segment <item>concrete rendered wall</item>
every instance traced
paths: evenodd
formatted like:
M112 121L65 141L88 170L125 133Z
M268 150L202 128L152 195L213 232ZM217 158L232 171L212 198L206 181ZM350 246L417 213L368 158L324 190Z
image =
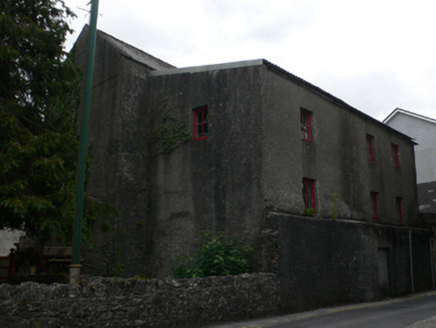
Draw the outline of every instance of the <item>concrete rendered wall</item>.
M191 133L193 129L193 109L207 104L209 109L209 135L208 139L188 143L181 146L170 154L158 156L153 164L151 215L153 221L148 223L149 230L154 233L148 238L154 242L150 247L149 266L153 275L167 276L172 256L192 254L195 244L199 241L202 231L207 230L214 232L223 231L230 235L237 233L248 243L255 244L259 237L263 216L263 208L260 184L261 178L261 159L262 121L259 94L259 73L257 68L248 67L224 70L213 70L201 73L189 73L151 77L149 81L148 99L152 101L150 108L161 108L164 99L168 99L168 108L174 116L185 121Z
M87 187L87 193L101 201L115 204L121 213L121 217L110 219L113 231L108 233L101 233L97 226L94 235L95 247L90 250L82 249L84 261L85 272L104 275L111 274L130 276L145 272L144 263L144 231L145 201L146 197L143 159L141 155L140 140L144 133L138 121L148 69L142 65L126 58L103 38L98 37L96 43L92 97L89 126L91 169ZM78 41L77 61L80 67L86 67L86 28Z
M409 239L409 230L402 227L390 227L355 221L338 221L300 217L275 213L269 213L266 224L270 235L276 235L269 246L275 249L282 303L285 311L299 311L340 304L374 301L386 297L396 297L412 293L412 282L410 266ZM412 228L413 262L415 292L432 289L429 244L430 234L426 231ZM384 295L379 280L379 264L377 258L379 249L388 251L388 286L387 291Z
M418 143L415 147L416 166L417 176L417 183L425 183L427 182L436 181L436 148L435 144L436 136L436 123L429 122L400 112L391 118L387 124L391 127L413 138Z
M304 208L302 193L302 177L315 179L316 209L318 217L331 217L336 201L336 210L339 218L373 221L370 203L370 191L379 192L379 218L376 222L403 225L411 224L416 216L416 186L413 145L410 139L357 111L348 109L323 95L290 80L263 66L261 77L262 120L264 128L262 174L263 190L266 207L275 211L302 215ZM300 113L301 107L312 112L313 142L302 141L300 134ZM400 169L393 169L391 157L391 142L398 144L400 151ZM375 162L367 161L366 134L374 136ZM395 205L395 197L402 197L403 203L404 223L399 223L396 216Z
M302 177L316 179L317 217L331 218L335 198L339 219L372 220L369 195L371 190L380 194L378 223L405 225L411 224L416 213L416 191L413 148L409 139L360 113L347 109L325 96L290 80L259 61L250 66L231 68L224 65L206 70L176 70L149 75L149 68L125 57L102 38L98 38L90 126L92 168L87 190L93 196L116 205L121 210L122 218L112 220L114 231L108 234L96 234L95 248L84 252L86 268L95 274L121 274L128 276L140 273L159 277L168 276L173 256L192 254L203 230L224 231L229 235L236 233L258 250L262 248L261 239L267 210L299 215L303 212ZM209 139L183 144L170 153L151 158L148 150L150 134L164 104L172 116L184 121L189 131L193 130L193 109L206 104L209 109ZM313 112L313 143L302 142L300 135L300 107ZM366 155L366 132L375 137L375 163L368 162ZM400 146L400 170L393 169L391 159L391 141ZM395 197L403 197L404 224L396 222ZM84 46L79 44L78 61L83 67L85 62Z
M256 248L260 248L259 239L266 211L273 211L301 215L304 209L302 194L302 177L316 179L316 217L330 218L335 205L339 219L349 219L406 226L415 222L417 206L413 144L410 139L359 112L350 109L326 96L269 69L269 65L254 65L248 67L152 76L149 81L149 99L154 99L153 108L159 108L164 99L168 99L168 108L178 117L184 119L192 131L192 109L204 105L209 105L209 138L184 145L171 154L160 156L153 167L152 225L148 224L153 235L146 239L153 240L151 262L153 274L162 275L168 270L170 258L176 254L190 254L202 230L225 231L230 234L236 232ZM312 111L313 141L309 143L300 139L300 111L301 107ZM366 150L366 133L374 136L375 162L368 162ZM373 221L370 203L370 191L379 192L378 219ZM398 144L400 151L400 169L393 169L391 154L391 142ZM398 222L395 207L395 197L402 197L404 222Z

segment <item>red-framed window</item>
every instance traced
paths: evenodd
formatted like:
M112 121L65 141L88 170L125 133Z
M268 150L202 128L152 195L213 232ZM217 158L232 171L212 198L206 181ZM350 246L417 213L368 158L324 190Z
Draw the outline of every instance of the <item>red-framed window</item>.
M305 209L311 209L316 210L315 203L315 180L306 178L303 178L302 182L303 184L303 191L302 189L303 198L305 206Z
M367 134L366 137L366 141L367 157L368 161L375 161L374 150L374 137L371 135Z
M194 115L193 134L193 140L196 141L208 138L208 124L207 120L208 114L208 106L203 106L193 110Z
M301 109L300 116L300 122L301 136L302 140L305 140L311 142L312 140L312 114L309 110Z
M402 202L402 198L400 197L396 197L395 201L396 213L397 218L398 222L403 222L403 213Z
M399 148L397 144L391 143L391 150L392 164L395 169L398 169L399 167Z
M373 219L377 219L379 217L378 208L378 203L379 199L378 194L377 192L370 192L370 198L372 211Z

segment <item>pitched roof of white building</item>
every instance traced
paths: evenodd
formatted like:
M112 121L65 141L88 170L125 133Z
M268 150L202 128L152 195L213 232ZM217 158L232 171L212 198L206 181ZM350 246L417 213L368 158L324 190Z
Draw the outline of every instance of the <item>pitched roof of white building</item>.
M399 114L402 114L419 119L432 123L436 124L436 119L433 119L416 113L399 108L397 108L387 116L383 121L383 123L387 124L389 121Z

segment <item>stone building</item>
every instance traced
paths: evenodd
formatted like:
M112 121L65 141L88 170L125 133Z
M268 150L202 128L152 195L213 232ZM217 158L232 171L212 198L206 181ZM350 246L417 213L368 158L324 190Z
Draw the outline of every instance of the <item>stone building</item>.
M178 69L100 31L98 31L90 126L92 168L86 191L102 200L114 203L123 215L112 220L113 233L95 235L95 249L83 252L87 271L106 275L115 265L123 267L123 275L144 274L151 276L168 276L172 257L191 254L203 231L236 233L256 249L253 265L254 270L276 272L280 278L284 310L291 311L341 303L372 300L432 288L432 275L429 249L430 231L416 226L417 202L414 148L411 138L370 117L323 90L263 59L224 64ZM77 40L77 61L84 67L87 28ZM193 139L183 143L187 130Z

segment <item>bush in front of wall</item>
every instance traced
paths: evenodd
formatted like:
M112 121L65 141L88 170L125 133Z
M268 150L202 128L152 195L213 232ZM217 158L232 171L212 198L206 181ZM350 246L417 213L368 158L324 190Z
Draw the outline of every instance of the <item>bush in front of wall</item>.
M170 271L174 278L182 278L201 277L214 276L235 275L248 272L250 268L249 261L249 257L253 250L251 246L243 244L237 236L229 238L221 231L217 236L213 236L207 231L203 233L203 240L201 245L196 249L194 257L179 257L174 260L174 264Z

